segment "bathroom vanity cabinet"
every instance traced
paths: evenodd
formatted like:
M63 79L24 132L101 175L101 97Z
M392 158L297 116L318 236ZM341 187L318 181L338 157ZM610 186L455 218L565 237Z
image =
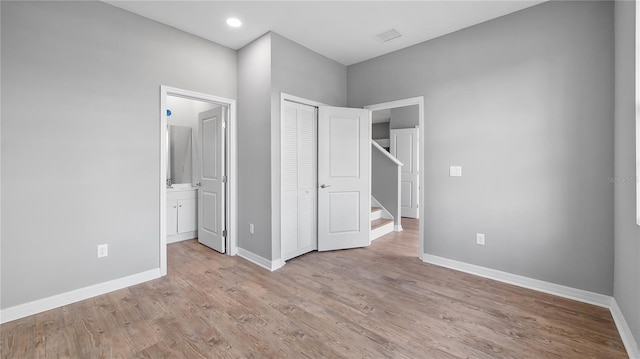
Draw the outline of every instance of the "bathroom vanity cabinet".
M167 189L167 243L171 243L189 239L197 238L197 189L192 189L185 190Z

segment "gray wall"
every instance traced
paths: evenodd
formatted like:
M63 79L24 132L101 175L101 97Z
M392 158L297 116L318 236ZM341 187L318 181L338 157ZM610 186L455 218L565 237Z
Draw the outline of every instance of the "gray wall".
M270 124L271 54L271 35L267 34L251 43L238 51L238 159L239 193L238 214L239 247L266 258L271 258L271 185L270 178L271 168L270 153L271 149ZM249 223L254 223L254 235L249 233Z
M346 67L312 51L275 33L270 32L238 51L238 64L239 160L241 164L239 171L240 182L239 217L239 247L270 260L280 259L280 96L281 92L336 106L344 106L346 102ZM255 225L255 232L252 236L248 230L250 222Z
M556 2L545 3L371 60L348 67L348 105L356 107L423 95L425 99L425 152L422 157L425 179L425 227L424 247L426 253L608 295L613 294L613 187L606 181L613 173L613 2ZM448 177L449 165L462 165L463 177ZM475 245L476 232L486 234L486 246Z
M346 79L346 67L275 33L271 33L271 52L272 76L271 99L271 163L272 203L272 234L273 238L272 259L280 258L280 140L280 97L282 92L333 106L345 106L347 86Z
M386 150L381 151L372 144L371 182L371 194L389 213L394 219L394 225L401 225L401 213L400 194L401 192L399 184L401 179L400 167L385 155Z
M160 103L159 88L161 84L232 98L236 97L236 53L231 50L99 2L3 2L1 6L2 85L2 256L1 261L2 309L159 267L159 195ZM109 257L97 260L96 246L104 243L109 244Z
M383 123L378 123L372 124L372 138L375 139L389 139L390 137L390 124L389 122L385 122Z
M630 1L615 1L615 52L616 56L615 95L615 180L610 185L614 187L615 199L615 250L614 295L637 342L640 343L640 229L636 222L636 186L635 127L635 3Z
M396 108L391 109L390 129L395 129L414 128L419 125L419 105L413 105L411 106L407 106Z

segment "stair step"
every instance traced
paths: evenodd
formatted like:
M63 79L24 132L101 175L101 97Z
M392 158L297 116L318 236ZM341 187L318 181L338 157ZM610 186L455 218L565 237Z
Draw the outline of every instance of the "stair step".
M382 209L379 207L371 207L370 218L371 221L373 221L377 219L382 218Z
M383 226L388 223L392 222L392 219L380 218L372 221L371 222L371 228L372 230L380 227Z

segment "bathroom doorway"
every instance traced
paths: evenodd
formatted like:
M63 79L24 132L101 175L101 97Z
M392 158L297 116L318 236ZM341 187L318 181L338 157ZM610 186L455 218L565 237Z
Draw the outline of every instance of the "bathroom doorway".
M201 243L219 252L231 255L237 254L236 219L237 180L236 151L236 105L234 100L161 85L160 158L161 162L160 181L160 266L162 274L166 274L167 267L166 250L167 243L196 238Z

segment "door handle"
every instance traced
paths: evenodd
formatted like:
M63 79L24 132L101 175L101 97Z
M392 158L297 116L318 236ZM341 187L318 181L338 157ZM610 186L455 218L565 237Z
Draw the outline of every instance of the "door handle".
M201 187L201 182L199 182L195 184L197 187Z
M322 188L326 188L332 186L330 185L323 184L319 186Z

